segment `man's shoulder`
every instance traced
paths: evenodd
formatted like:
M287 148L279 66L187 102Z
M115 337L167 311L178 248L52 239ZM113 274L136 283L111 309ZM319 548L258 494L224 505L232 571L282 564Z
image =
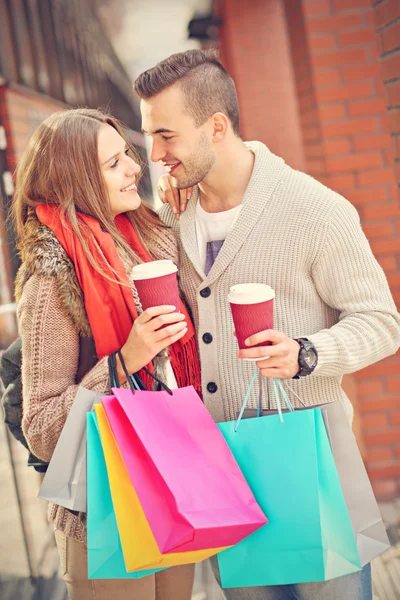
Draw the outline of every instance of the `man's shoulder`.
M350 214L353 214L357 212L353 205L343 196L312 176L308 174L289 167L285 175L277 192L277 196L281 198L285 197L292 208L297 206L308 213L311 216L326 218L332 213L337 211Z

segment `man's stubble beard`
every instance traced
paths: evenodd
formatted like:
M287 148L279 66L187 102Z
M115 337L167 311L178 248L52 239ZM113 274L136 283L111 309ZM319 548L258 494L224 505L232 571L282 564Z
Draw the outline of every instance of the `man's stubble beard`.
M195 156L193 155L185 161L185 164L181 163L186 173L181 179L175 179L177 189L184 189L195 186L205 178L215 163L216 158L214 153L212 150L205 133L200 138L198 150Z

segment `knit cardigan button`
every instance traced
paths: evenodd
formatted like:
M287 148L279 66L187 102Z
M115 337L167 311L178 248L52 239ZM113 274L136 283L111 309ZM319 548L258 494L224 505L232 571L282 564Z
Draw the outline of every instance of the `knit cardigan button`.
M204 333L202 337L204 343L206 344L210 344L213 340L213 338L212 334L208 333Z
M200 293L201 297L206 298L208 298L211 294L211 289L208 287L205 288L200 291Z
M216 383L214 382L209 382L207 385L207 389L209 393L216 393L216 392L218 389L218 387Z

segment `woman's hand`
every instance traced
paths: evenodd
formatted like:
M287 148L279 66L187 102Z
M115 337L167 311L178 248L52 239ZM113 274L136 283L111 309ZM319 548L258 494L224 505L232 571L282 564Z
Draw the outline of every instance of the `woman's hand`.
M181 212L185 211L187 203L192 195L193 188L183 189L180 190L173 185L173 177L168 174L160 176L158 183L158 193L160 200L164 203L168 203L177 220L179 220Z
M136 320L125 344L121 349L121 353L129 373L134 373L138 371L147 364L162 350L166 348L184 336L187 331L187 324L185 320L185 315L176 312L175 306L157 306L145 310ZM124 382L126 377L119 360L117 356L117 369L120 382Z

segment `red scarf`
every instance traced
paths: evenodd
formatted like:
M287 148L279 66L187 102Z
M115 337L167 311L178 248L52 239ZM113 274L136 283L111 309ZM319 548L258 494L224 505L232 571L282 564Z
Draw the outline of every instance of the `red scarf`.
M95 270L89 261L80 242L65 217L61 215L59 208L54 205L41 204L35 208L40 222L52 230L61 245L73 263L79 284L83 293L85 306L96 348L97 355L100 359L119 349L125 344L134 322L138 315L130 286L120 285L108 280ZM81 232L91 253L99 267L113 279L118 279L123 282L129 284L124 266L118 255L115 244L110 234L101 230L98 220L77 212L79 218L90 231L92 235L88 234L85 228L81 226ZM169 348L171 363L179 387L193 385L197 392L201 393L201 384L199 360L194 328L185 306L181 300L180 310L186 317L188 330L184 337ZM143 247L130 221L123 215L118 215L115 220L118 230L135 253L146 263L154 260ZM140 376L150 390L152 381L144 371L140 371ZM148 365L149 370L153 370L152 365Z

